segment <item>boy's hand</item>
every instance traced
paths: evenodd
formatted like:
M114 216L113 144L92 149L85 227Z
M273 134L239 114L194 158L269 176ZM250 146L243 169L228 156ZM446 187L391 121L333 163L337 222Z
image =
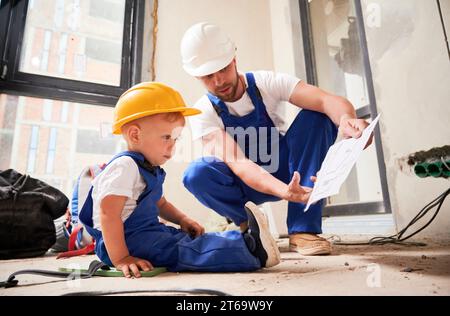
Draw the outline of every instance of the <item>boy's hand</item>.
M125 277L130 278L131 276L130 271L131 269L132 274L137 278L141 277L139 270L148 271L152 270L153 268L152 264L149 261L142 259L130 256L127 256L119 261L115 266L117 270L121 270L123 273Z
M204 227L192 219L186 216L187 217L183 217L180 221L180 226L182 230L186 232L192 237L197 237L203 234L204 234L205 230Z

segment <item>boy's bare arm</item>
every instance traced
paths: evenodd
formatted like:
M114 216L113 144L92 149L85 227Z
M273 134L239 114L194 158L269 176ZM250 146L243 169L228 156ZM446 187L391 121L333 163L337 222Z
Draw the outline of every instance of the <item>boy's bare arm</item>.
M163 197L158 201L157 205L159 209L160 213L160 217L175 224L180 225L181 229L186 232L190 234L193 238L203 234L205 230L202 226L178 209L171 203L167 201L165 197Z
M127 197L123 196L111 195L106 197L101 201L100 210L100 218L103 238L111 261L117 269L122 270L126 277L130 277L130 269L135 277L140 277L139 268L145 271L152 269L152 265L146 260L130 256L125 240L124 229L121 214L125 204Z
M161 217L166 220L175 224L180 224L180 222L183 218L187 216L187 215L175 207L172 203L168 202L164 196L157 202L157 206L159 209L160 213L160 217Z

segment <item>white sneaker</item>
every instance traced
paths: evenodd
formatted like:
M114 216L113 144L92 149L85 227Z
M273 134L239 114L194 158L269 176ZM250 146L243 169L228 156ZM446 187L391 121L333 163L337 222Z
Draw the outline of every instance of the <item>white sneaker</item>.
M280 263L280 253L275 240L272 236L269 229L267 220L263 212L252 202L248 202L245 207L248 217L248 230L244 233L244 237L250 250L260 261L262 267L271 267Z

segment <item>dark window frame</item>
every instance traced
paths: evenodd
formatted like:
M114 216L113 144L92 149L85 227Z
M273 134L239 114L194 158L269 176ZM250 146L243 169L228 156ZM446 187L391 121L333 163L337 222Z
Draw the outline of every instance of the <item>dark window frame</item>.
M122 50L120 86L116 86L49 76L19 72L20 58L28 5L28 0L3 0L0 10L0 93L28 96L32 97L52 99L96 105L114 106L119 96L127 89L141 80L141 70L142 56L145 0L126 0Z
M377 158L382 191L383 201L377 202L362 202L325 206L323 212L323 216L359 215L392 213L387 180L386 169L379 125L377 125L374 131L375 136L374 140L376 148ZM362 8L360 0L353 0L355 10L358 29L359 39L362 56L365 81L366 79L369 100L369 104L361 108L356 111L359 118L375 118L378 114L374 87L366 37L364 21ZM314 43L312 37L311 17L309 9L308 0L299 0L299 4L303 45L305 60L307 82L317 86L317 75L316 64L314 56Z

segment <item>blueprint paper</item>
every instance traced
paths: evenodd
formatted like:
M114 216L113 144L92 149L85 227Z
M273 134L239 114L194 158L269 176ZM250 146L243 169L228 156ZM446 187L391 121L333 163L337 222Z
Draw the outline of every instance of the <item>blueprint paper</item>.
M317 176L317 180L315 184L312 192L304 211L305 212L309 209L310 205L322 199L339 193L339 189L345 181L364 149L379 119L380 115L379 114L363 132L360 138L356 139L352 138L343 140L330 147L320 169Z

